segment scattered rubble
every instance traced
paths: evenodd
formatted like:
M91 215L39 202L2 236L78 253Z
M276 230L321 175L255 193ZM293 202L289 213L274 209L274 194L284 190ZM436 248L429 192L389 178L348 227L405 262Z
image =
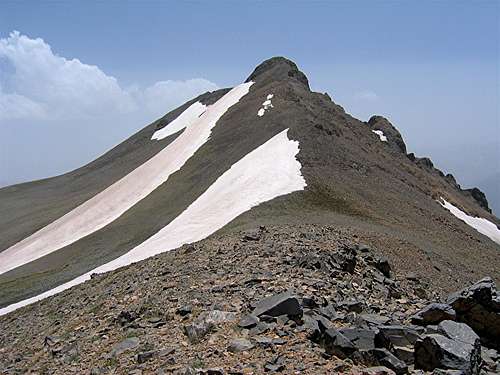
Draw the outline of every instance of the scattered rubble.
M426 293L433 301L421 298L422 279L413 274L400 275L369 246L352 242L351 237L329 228L312 226L306 231L290 233L289 229L262 228L242 234L239 238L225 237L216 241L199 243L187 253L183 248L111 273L34 305L0 318L0 367L5 374L32 373L68 374L75 373L104 374L251 374L272 373L295 374L472 374L491 375L500 372L500 357L498 351L500 303L494 282L488 277L442 300L429 289Z

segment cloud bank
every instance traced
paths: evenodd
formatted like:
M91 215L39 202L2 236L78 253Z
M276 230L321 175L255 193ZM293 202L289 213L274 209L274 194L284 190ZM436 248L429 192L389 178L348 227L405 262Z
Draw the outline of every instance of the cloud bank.
M150 117L158 116L198 94L216 89L217 85L205 79L200 78L183 81L161 81L143 89L139 88L127 89L122 88L116 78L105 74L98 66L86 64L77 59L68 59L54 53L50 45L40 38L32 39L15 31L6 38L0 39L0 121L16 119L53 120L100 117L103 113L112 114L126 114L139 111Z

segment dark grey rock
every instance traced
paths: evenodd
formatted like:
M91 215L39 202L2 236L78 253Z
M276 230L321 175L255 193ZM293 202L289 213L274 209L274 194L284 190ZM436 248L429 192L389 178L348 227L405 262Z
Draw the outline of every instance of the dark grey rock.
M414 324L422 325L437 324L444 320L456 320L456 313L454 309L448 304L436 303L431 303L415 314L411 319Z
M143 352L138 354L137 357L137 362L140 364L147 362L155 356L157 352L155 351L146 351L148 352Z
M367 350L375 348L375 337L377 332L373 330L368 329L352 328L343 328L338 331L345 337L354 345L357 350L362 349Z
M331 321L335 320L338 316L334 306L330 304L329 304L326 306L320 307L318 310L319 313Z
M327 353L331 355L335 355L340 358L345 358L349 356L357 350L353 343L336 329L328 329L323 333L321 340L321 344Z
M362 312L364 308L365 304L361 301L344 301L339 304L339 307L346 310L346 311L358 313L358 314Z
M414 351L413 347L403 347L393 346L392 351L396 357L403 361L404 362L408 365L413 365L414 363Z
M249 330L249 335L252 336L259 335L268 331L268 330L273 326L264 322L258 322L256 325Z
M387 258L383 257L379 257L375 262L374 265L385 277L390 278L391 274L391 267Z
M467 325L463 323L459 323L452 321L447 320L442 322L438 325L438 332L451 339L463 342L474 346L479 345L480 341L479 336Z
M480 346L474 346L467 343L451 339L442 335L436 334L431 334L423 337L415 343L415 368L419 368L427 371L431 371L437 368L443 369L462 370L467 375L475 375L479 373L480 357Z
M254 310L252 315L256 316L267 315L275 317L282 315L287 315L291 317L298 317L302 316L302 309L297 298L289 293L285 292L280 294L271 296L259 301Z
M238 326L242 328L251 328L256 326L260 319L255 316L250 314L248 315L246 315L239 321Z
M499 349L500 347L500 340L497 339L500 337L500 310L499 297L497 293L495 284L491 278L487 277L479 281L471 286L449 296L447 301L455 310L457 314L457 320L465 323L471 327L480 336L483 341Z
M259 241L261 237L261 231L258 229L251 229L253 230L248 230L243 233L243 240L246 241Z
M417 340L423 332L416 327L415 328L406 326L396 325L389 326L378 326L378 332L375 339L376 345L380 347L384 347L389 349L395 346L402 347L410 347L414 345Z
M377 348L370 351L372 355L376 358L379 364L387 367L394 371L397 374L405 374L408 372L408 368L407 364L403 361L399 359L385 348Z
M386 324L390 321L390 318L376 314L361 314L359 317L361 321L365 323L369 326L378 326Z

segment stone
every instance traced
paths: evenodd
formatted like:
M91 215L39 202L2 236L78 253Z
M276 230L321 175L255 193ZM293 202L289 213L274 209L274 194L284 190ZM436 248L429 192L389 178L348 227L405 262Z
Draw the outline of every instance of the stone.
M390 320L390 318L376 314L362 314L359 316L360 320L361 320L369 326L376 326L383 325L387 324Z
M387 258L383 257L381 257L375 260L377 261L374 264L375 268L377 268L385 277L390 278L391 274L391 267Z
M371 367L363 369L361 373L363 375L395 375L395 372L384 366L374 366L376 367Z
M275 357L269 361L268 360L264 366L264 370L267 372L280 372L284 370L285 369L284 360L282 356L277 356Z
M376 327L378 328L378 332L375 339L376 346L380 347L384 347L390 349L395 346L404 347L410 347L414 345L416 341L420 338L420 334L424 332L420 331L420 333L416 328L398 325L382 326L384 325Z
M249 335L252 336L259 335L266 332L270 329L271 325L264 322L258 322L257 325L249 330Z
M339 253L334 254L334 258L336 262L340 267L340 270L353 274L357 263L356 255L355 251L351 251L347 250L345 252Z
M298 317L302 316L302 309L297 298L286 291L285 293L274 295L266 298L258 302L252 314L252 315L256 316L267 315L275 317L282 315L287 315L291 317Z
M380 365L385 366L389 368L394 371L397 375L401 374L405 374L408 372L408 368L407 364L403 361L399 359L385 348L378 348L370 350L371 354L375 357Z
M467 325L463 323L459 323L452 321L447 320L442 322L438 325L438 332L451 339L460 341L474 346L476 345L480 345L480 340L478 335Z
M358 350L362 349L367 350L375 348L375 341L376 331L368 329L352 328L343 328L338 331L351 342L354 346Z
M258 229L250 229L252 230L248 230L243 233L243 240L246 241L259 241L261 237L261 231Z
M456 313L454 309L448 304L436 303L431 303L411 317L412 323L422 325L437 324L444 320L456 320Z
M413 365L414 363L414 351L413 347L401 347L395 346L392 348L392 352L396 355L395 356L404 362L408 365Z
M132 322L138 318L140 316L134 311L127 311L125 310L120 312L116 319L117 322L122 326L124 326Z
M200 342L203 338L207 334L211 331L218 325L222 323L234 321L236 317L235 313L222 311L218 310L213 310L208 312L204 312L197 317L192 323L192 324L184 326L184 333L188 338L191 343L196 343Z
M476 346L460 341L451 339L442 335L436 334L426 335L415 343L415 368L431 371L437 368L442 369L461 370L467 375L474 375L479 374L479 367L481 358L480 349L480 345Z
M455 309L457 316L457 320L466 324L473 328L476 333L480 335L483 341L487 342L493 347L500 349L500 340L497 339L500 337L500 297L497 292L495 284L491 278L487 277L464 289L449 296L447 302Z
M148 352L143 352L138 354L137 357L137 362L140 364L147 362L155 356L157 352L155 351L146 351Z
M357 350L353 343L336 329L328 329L323 333L321 340L321 344L327 353L331 355L335 355L340 358L345 358L349 356Z
M364 303L361 301L356 301L358 300L354 301L344 301L338 306L340 307L346 310L346 311L358 313L358 314L362 312L364 307Z
M190 305L185 305L180 307L176 310L176 312L177 314L183 316L189 315L192 311L192 306Z
M331 321L336 319L337 317L338 316L334 306L330 304L326 305L328 306L323 306L319 308L318 312L325 317Z
M231 341L228 347L228 350L233 353L237 353L250 350L255 347L254 346L249 340L242 338L238 338L231 340Z
M247 315L246 315L239 321L238 326L242 328L251 328L256 326L259 322L259 318L256 317L256 316L249 314Z
M136 348L139 344L139 338L135 337L130 337L114 345L112 349L111 354L113 357L121 354L126 351Z

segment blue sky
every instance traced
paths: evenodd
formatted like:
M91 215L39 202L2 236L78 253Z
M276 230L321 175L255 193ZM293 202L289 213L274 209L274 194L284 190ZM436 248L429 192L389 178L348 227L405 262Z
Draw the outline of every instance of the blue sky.
M499 70L499 6L497 1L356 1L302 2L286 1L246 2L232 1L170 2L166 1L46 2L3 0L0 4L0 36L5 52L0 53L0 100L0 158L0 185L61 173L85 163L199 91L233 85L243 80L259 62L271 56L283 55L293 59L308 76L314 90L326 92L349 112L364 121L374 114L386 115L401 130L410 150L420 155L429 155L442 170L453 172L464 185L490 185L500 177ZM8 36L15 30L19 31L19 37Z

